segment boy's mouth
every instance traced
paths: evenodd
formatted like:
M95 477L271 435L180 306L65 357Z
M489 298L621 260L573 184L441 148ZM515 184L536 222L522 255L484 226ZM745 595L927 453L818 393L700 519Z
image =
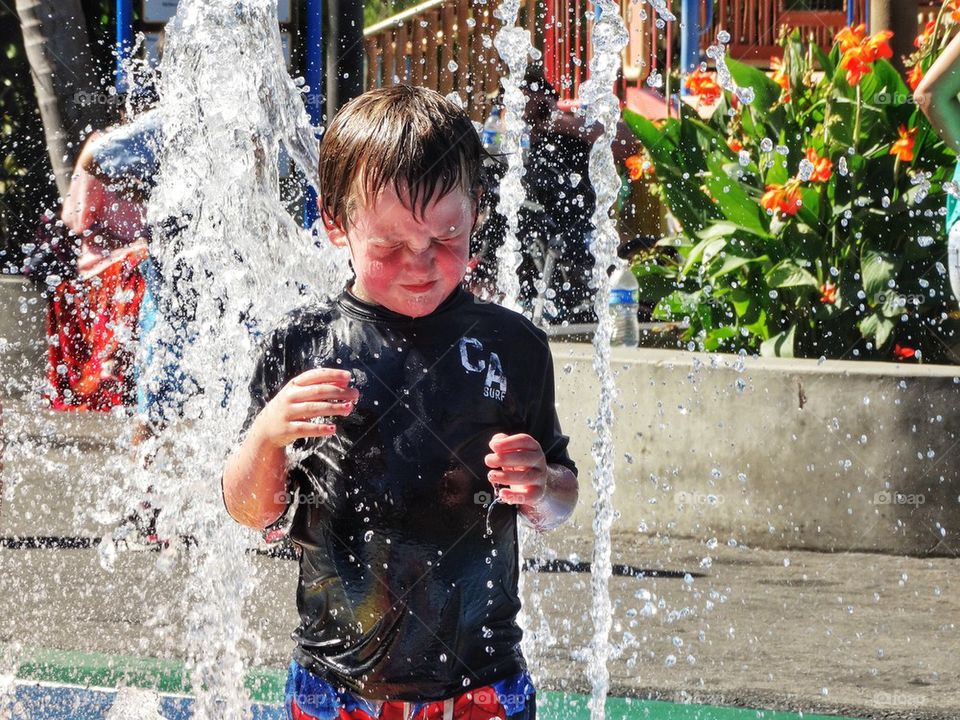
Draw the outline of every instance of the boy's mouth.
M430 281L430 282L418 284L404 284L401 286L411 292L418 293L425 292L433 287L436 281Z

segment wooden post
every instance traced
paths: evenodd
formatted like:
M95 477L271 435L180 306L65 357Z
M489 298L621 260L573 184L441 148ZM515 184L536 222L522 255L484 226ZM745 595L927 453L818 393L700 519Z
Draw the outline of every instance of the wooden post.
M903 57L911 54L914 48L912 43L917 31L919 8L918 0L870 0L870 26L869 30L871 34L884 30L894 30L894 35L891 41L891 46L894 55L892 62L899 71L905 72Z
M397 39L395 31L388 30L383 33L383 61L382 80L383 86L392 86L396 84L394 77L399 74L395 68L396 48Z
M439 91L445 96L454 90L454 76L460 72L465 72L465 68L461 69L458 64L457 71L450 72L449 65L454 58L454 45L455 35L454 30L456 18L456 8L449 4L444 4L441 9L442 21L442 32L439 77Z

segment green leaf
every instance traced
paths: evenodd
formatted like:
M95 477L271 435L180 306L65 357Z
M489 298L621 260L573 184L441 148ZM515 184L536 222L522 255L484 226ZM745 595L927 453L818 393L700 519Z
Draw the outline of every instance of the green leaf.
M864 290L869 300L878 295L886 292L889 288L889 281L895 277L902 260L896 258L890 253L881 251L870 245L864 244L861 253L861 272Z
M760 307L757 312L757 320L743 325L751 334L765 341L770 337L769 319L765 308Z
M817 289L818 285L816 278L808 271L791 258L787 258L778 263L765 274L768 285L772 288L798 287L809 286Z
M873 338L878 349L884 346L890 338L895 328L895 322L889 318L885 318L877 314L871 314L862 320L859 325L862 334L864 338Z
M770 260L766 255L755 258L745 257L733 255L727 255L722 261L719 267L710 269L708 273L712 282L716 282L717 279L747 265L754 263Z
M829 56L820 48L818 44L814 43L813 46L813 50L814 56L823 71L828 78L832 76L835 70L834 65Z
M724 168L723 158L719 156L708 156L707 161L709 172L706 183L725 219L761 237L770 236L759 204L744 191L740 180L729 177Z
M676 290L661 299L654 308L652 315L656 320L671 320L691 316L696 312L702 292L687 293L680 290Z
M712 223L698 234L701 239L728 238L735 236L740 233L745 233L765 239L770 237L769 233L765 232L756 233L756 228L750 228L727 221L720 221Z
M693 267L699 262L706 263L727 244L726 239L720 238L701 240L691 251L686 260L680 272L681 276L686 276Z
M731 75L738 86L752 88L756 96L752 105L760 112L767 112L772 105L780 98L781 88L769 77L763 71L735 60L728 58L726 63Z
M794 357L796 324L792 324L789 329L779 333L768 339L763 342L760 347L760 354L764 357Z
M709 331L703 341L704 350L712 352L716 351L722 347L724 340L737 337L741 334L734 326L723 326Z

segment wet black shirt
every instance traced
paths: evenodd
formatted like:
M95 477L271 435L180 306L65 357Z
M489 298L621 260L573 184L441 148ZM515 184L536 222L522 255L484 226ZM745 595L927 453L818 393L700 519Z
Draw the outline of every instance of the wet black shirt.
M295 660L336 685L375 699L431 700L447 698L523 670L519 625L517 513L515 506L494 505L488 535L485 518L491 490L484 461L493 434L527 432L539 441L549 463L561 463L576 472L555 412L553 365L545 335L522 316L497 305L483 303L459 286L432 314L414 319L362 301L346 291L328 305L297 312L270 338L251 384L252 406L248 423L288 380L313 367L350 369L360 396L353 414L333 419L339 427L336 436L294 442L288 482L291 494L299 493L290 535L301 550Z

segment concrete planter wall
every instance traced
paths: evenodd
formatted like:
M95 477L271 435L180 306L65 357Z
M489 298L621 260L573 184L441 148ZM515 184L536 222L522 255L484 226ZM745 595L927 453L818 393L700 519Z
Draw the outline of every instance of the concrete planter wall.
M957 522L960 512L958 472L960 417L960 368L861 362L749 358L615 347L612 356L619 396L615 419L617 529L738 542L762 547L876 551L954 555L960 553ZM589 345L554 344L558 390L558 409L565 432L571 436L571 452L581 467L581 500L574 521L589 529L593 502L590 418L596 415L598 385Z
M957 522L960 511L958 472L960 415L960 368L843 361L777 360L647 349L614 348L612 356L619 394L614 430L617 485L615 530L734 542L768 548L803 548L953 555L960 553ZM45 303L31 285L20 278L0 278L0 395L8 397L36 396L44 381ZM591 536L593 491L591 445L596 436L588 421L596 415L598 385L589 344L553 342L558 409L564 430L571 438L570 450L581 470L581 500L570 528ZM116 435L117 418L102 418L106 435ZM64 431L69 435L70 422L63 418Z
M38 391L44 378L46 357L46 301L32 283L20 277L0 275L0 394L9 397L20 397L28 393Z

